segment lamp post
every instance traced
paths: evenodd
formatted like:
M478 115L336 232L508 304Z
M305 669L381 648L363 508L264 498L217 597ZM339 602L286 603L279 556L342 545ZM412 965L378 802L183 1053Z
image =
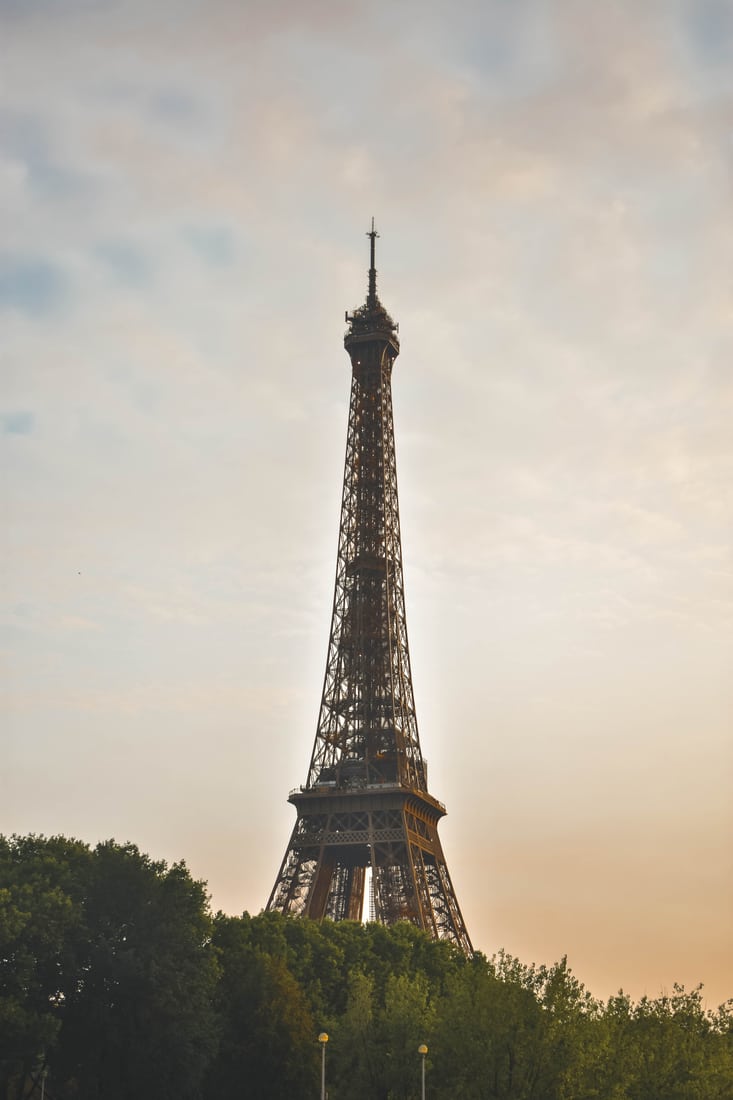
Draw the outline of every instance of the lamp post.
M421 1044L418 1048L418 1052L421 1057L421 1094L422 1100L425 1100L425 1057L428 1052L428 1048L425 1044Z
M321 1045L322 1053L321 1078L321 1100L326 1100L325 1075L325 1067L326 1045L328 1041L328 1034L323 1031L318 1036L318 1040Z

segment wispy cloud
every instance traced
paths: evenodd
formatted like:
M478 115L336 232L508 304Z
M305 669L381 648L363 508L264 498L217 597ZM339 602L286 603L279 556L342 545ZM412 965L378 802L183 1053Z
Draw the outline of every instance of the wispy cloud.
M29 435L34 431L35 423L35 418L33 412L26 410L19 410L0 414L0 423L3 433L10 435Z
M69 278L59 267L43 258L17 256L17 255L0 254L0 309L16 309L29 315L42 317L60 309L69 293Z
M132 286L144 286L150 282L152 265L151 258L140 248L128 241L120 240L109 240L95 245L94 254L108 270L122 282Z

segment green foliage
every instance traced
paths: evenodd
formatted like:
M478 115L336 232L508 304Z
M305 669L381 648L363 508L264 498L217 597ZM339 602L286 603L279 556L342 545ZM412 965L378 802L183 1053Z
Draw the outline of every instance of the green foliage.
M93 850L76 841L30 837L0 841L0 861L3 905L0 917L0 1017L5 1025L0 1035L0 1095L18 1094L40 1059L46 1063L54 1097L157 1098L193 1096L216 1045L213 999L218 969L210 943L211 923L203 884L194 882L183 864L154 863L133 845L101 844Z
M88 870L89 852L84 845L61 838L41 839L32 836L9 840L0 836L0 1081L7 1091L11 1080L22 1080L38 1065L40 1053L54 1046L59 1034L66 992L73 986L78 968L78 951L85 938L82 913L78 902Z
M270 921L253 922L247 915L240 919L220 915L215 920L214 943L220 960L221 974L215 997L220 1033L220 1049L207 1074L206 1095L214 1097L240 1097L245 1083L247 1093L266 1100L281 1100L298 1095L305 1081L310 1082L315 1095L317 1080L317 1053L314 1041L315 1026L306 996L285 962L285 943L277 926ZM267 951L258 942L261 938L270 947Z
M0 1098L10 1100L29 1095L45 1065L48 1100L242 1100L315 1100L320 1090L321 1049L316 1036L325 1029L328 1100L419 1100L422 1043L427 1044L426 1071L428 1100L733 1100L733 1000L714 1012L705 1009L700 988L633 1003L622 992L602 1005L585 990L563 959L551 967L527 965L507 955L465 957L445 943L434 943L409 923L388 928L351 922L317 924L273 914L210 917L204 885L193 881L183 864L154 863L133 845L101 844L94 848L63 838L0 838Z

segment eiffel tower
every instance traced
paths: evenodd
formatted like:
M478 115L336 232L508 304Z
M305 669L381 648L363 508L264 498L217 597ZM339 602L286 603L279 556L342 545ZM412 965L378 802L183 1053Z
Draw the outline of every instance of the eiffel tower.
M377 297L375 247L377 235L372 218L367 298L365 304L346 314L345 348L351 360L352 377L334 599L323 691L313 751L306 783L289 795L298 817L266 909L319 920L363 919L365 888L369 887L369 919L389 925L402 920L413 923L436 939L446 939L469 955L473 948L456 898L436 827L446 808L428 792L426 766L421 754L413 692L406 622L391 391L392 368L399 352L398 327Z

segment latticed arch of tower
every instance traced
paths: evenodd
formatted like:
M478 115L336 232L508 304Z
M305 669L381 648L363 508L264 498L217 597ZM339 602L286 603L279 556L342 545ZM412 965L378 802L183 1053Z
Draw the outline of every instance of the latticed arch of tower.
M436 939L447 939L468 954L472 951L469 937L455 894L437 831L446 808L428 792L415 710L406 621L391 388L392 369L399 352L398 328L376 295L375 232L372 220L367 301L348 315L344 345L350 359L352 374L333 608L324 681L315 739L306 783L289 796L298 816L266 908L312 919L362 919L368 882L369 918L386 924L409 920Z

